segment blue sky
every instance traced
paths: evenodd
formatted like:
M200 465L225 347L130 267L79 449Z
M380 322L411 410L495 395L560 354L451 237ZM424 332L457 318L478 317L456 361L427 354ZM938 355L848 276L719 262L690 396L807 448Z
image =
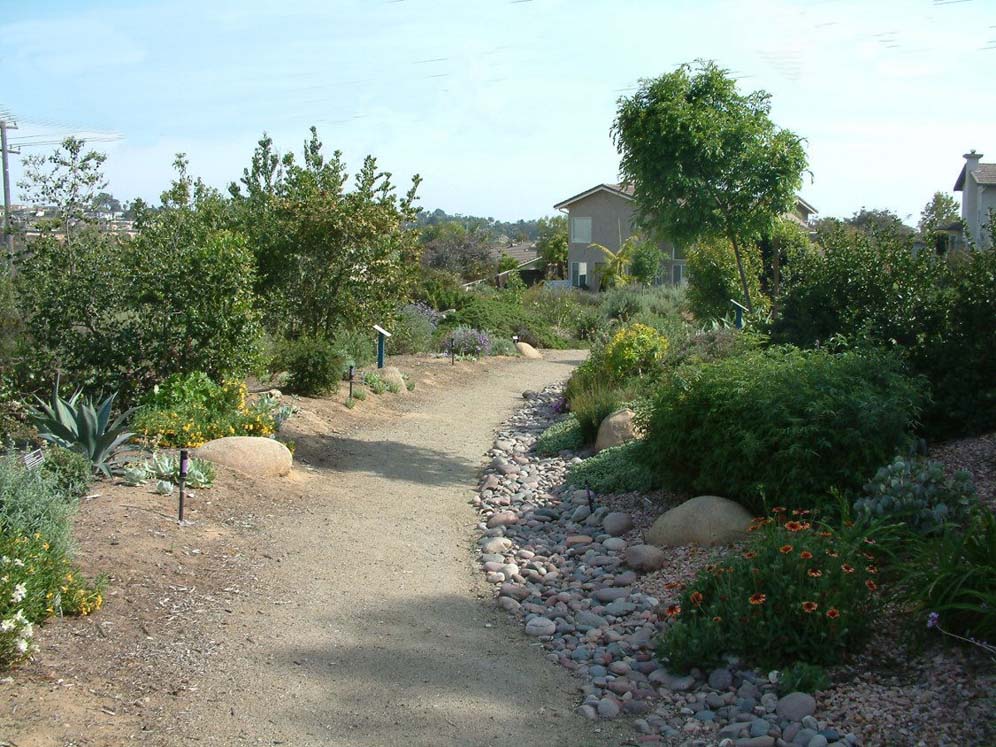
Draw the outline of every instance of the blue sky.
M219 188L240 176L262 131L267 130L281 148L299 151L309 125L316 124L326 147L341 149L354 169L368 152L404 186L413 172L423 175L422 206L506 219L550 214L554 203L599 182L616 180L618 157L609 135L617 98L629 92L640 77L653 77L694 58L712 58L736 73L743 88L762 88L773 94L773 119L806 138L812 173L801 193L825 215L849 215L863 206L893 209L912 223L934 190L950 190L962 164L961 154L974 147L996 162L996 0L697 0L349 0L305 1L147 0L0 0L0 62L5 74L0 103L22 126L15 136L32 138L69 132L114 133L119 140L93 144L109 154L106 170L115 196L156 198L169 181L173 153L187 152L192 171Z

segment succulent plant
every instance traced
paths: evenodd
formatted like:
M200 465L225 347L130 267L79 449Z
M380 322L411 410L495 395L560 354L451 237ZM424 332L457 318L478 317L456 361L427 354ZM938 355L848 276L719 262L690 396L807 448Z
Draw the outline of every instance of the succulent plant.
M170 495L173 493L174 487L173 483L167 480L158 480L156 484L156 493L163 495Z

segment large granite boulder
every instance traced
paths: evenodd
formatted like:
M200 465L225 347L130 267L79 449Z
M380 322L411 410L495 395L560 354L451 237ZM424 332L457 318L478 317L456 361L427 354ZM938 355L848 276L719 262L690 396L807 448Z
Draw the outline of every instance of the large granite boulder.
M285 445L271 438L239 436L231 436L210 441L192 451L192 456L229 467L249 475L266 476L284 476L290 472L292 464L292 454Z
M645 542L662 547L695 544L712 546L732 543L744 538L753 517L743 506L731 500L716 496L697 496L659 516L645 535Z
M634 423L634 411L628 408L623 408L612 413L603 419L599 427L594 448L596 452L607 448L621 445L638 437L638 433Z
M529 359L542 359L542 355L530 344L521 341L514 344L520 356Z

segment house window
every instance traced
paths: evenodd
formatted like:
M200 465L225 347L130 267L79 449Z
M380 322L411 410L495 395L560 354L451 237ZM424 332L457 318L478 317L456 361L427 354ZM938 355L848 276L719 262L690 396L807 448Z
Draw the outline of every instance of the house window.
M573 262L571 265L571 284L575 287L587 287L587 262Z
M592 219L589 217L572 217L570 222L571 224L571 234L570 239L571 243L577 243L590 244L592 240Z

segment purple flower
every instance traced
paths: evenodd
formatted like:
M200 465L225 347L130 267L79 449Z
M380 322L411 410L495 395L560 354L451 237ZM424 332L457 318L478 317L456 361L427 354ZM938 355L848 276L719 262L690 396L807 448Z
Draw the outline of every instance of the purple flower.
M927 628L930 629L936 627L939 623L939 614L933 611L929 613L927 620Z

